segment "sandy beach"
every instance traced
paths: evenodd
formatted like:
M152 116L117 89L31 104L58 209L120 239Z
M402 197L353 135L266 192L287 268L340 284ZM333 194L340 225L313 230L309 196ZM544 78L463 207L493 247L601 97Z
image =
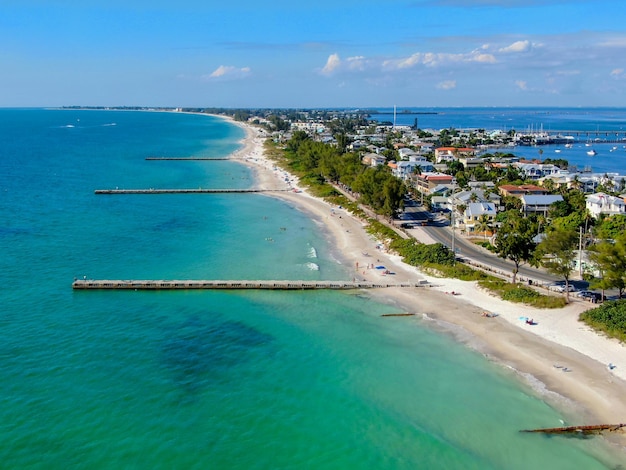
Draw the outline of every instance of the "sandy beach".
M369 292L377 300L416 315L399 321L431 322L432 327L454 335L458 340L479 351L492 360L508 368L544 399L563 411L568 424L626 423L626 402L623 398L626 388L626 348L617 341L599 335L577 320L580 312L595 306L587 302L575 300L561 310L543 310L504 301L479 289L476 283L431 277L404 263L396 256L377 248L379 242L366 233L363 222L342 209L334 207L299 188L297 178L274 166L264 155L263 144L264 138L256 128L236 122L247 132L243 147L231 156L255 169L257 187L265 189L299 189L271 194L287 201L307 213L326 230L336 249L338 259L353 269L356 279L376 280L384 275L382 270L366 268L375 264L385 266L397 281L428 280L429 287L410 289L383 289ZM520 317L531 317L536 324L528 325ZM626 440L612 439L625 450ZM485 311L497 315L493 317L484 316ZM614 364L615 368L609 370L608 363Z

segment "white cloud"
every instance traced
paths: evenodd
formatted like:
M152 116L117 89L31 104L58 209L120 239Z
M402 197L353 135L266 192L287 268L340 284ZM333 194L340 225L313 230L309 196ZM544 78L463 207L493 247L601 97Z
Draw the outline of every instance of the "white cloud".
M456 84L456 80L448 80L440 82L436 85L436 88L443 90L450 90L456 88L457 82Z
M615 79L621 79L625 77L623 68L619 68L615 69L610 72L610 76Z
M398 70L410 68L420 65L428 67L434 67L443 66L451 64L468 63L496 63L497 59L493 54L485 53L481 50L464 53L459 53L455 54L449 53L437 53L429 52L423 53L421 52L415 53L408 57L399 59L393 59L385 60L382 64L382 68L390 70Z
M616 47L621 48L626 47L626 37L622 35L619 36L611 37L597 43L601 47L610 47L608 48Z
M527 39L522 41L517 41L505 47L499 49L499 52L504 53L513 53L528 52L531 48L531 43Z
M473 61L483 63L496 63L497 59L492 54L488 54L483 53L479 54L474 54L473 58L469 61Z
M516 79L515 84L519 90L525 91L528 90L528 85L526 81L522 80L517 80Z
M208 79L236 79L243 78L248 75L251 71L250 67L245 67L239 68L231 66L220 65L217 69L210 74L203 77L203 78Z
M322 68L321 73L324 75L331 75L336 69L340 67L341 63L341 59L337 53L334 53L329 56L327 60L326 65Z
M366 67L366 60L364 56L354 56L356 57L351 57L347 59L346 58L347 63L347 67L351 70L364 71Z

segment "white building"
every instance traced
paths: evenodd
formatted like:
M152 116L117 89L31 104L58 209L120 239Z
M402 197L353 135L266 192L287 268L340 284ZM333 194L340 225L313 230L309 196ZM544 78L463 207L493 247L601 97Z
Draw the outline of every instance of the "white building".
M569 172L567 170L563 170L556 166L552 164L544 164L526 163L516 162L512 165L519 169L522 174L527 178L537 180L544 177L554 175L569 175Z
M563 197L560 195L524 195L520 197L522 204L522 209L525 215L532 214L540 214L547 216L550 206L556 202L563 201Z
M608 215L621 214L626 214L626 204L622 198L612 196L602 193L597 193L586 196L586 207L592 216L597 219L602 214Z
M411 157L409 161L400 161L389 165L392 169L393 175L403 180L409 179L409 178L415 171L419 166L421 173L427 172L431 172L434 168L432 163L426 159L421 158L417 157Z
M493 203L484 202L480 203L469 203L463 215L463 220L466 230L471 233L475 231L475 227L482 217L485 217L489 222L489 224L493 224L497 213L495 205Z

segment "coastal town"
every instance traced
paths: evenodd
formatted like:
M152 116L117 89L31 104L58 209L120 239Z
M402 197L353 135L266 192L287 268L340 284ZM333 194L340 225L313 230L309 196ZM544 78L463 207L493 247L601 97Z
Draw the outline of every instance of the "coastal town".
M561 227L570 232L569 269L561 272L561 284L555 283L553 290L567 293L573 288L568 285L571 279L594 280L599 290L618 289L620 298L624 285L623 276L613 282L601 281L601 271L607 272L606 267L598 265L602 257L592 252L600 241L613 238L626 221L626 177L616 172L593 173L589 168L579 168L560 157L561 153L550 153L557 158L542 158L545 149L589 141L591 133L578 132L574 135L551 134L541 130L514 131L475 129L424 129L387 122L377 123L375 114L332 111L228 111L233 118L255 126L278 146L287 146L295 137L337 149L337 155L352 154L361 162L360 174L369 168L373 171L384 171L402 183L395 199L391 198L375 210L405 229L446 221L448 227L486 247L493 248L508 214L518 213L522 218L532 222L534 235L529 242L538 245L546 236L546 228ZM334 180L335 186L359 198L358 183L353 174L341 181L336 169L325 175L327 181ZM626 143L626 138L617 133L593 133L595 143ZM516 155L516 149L530 145L537 149L538 158L528 159ZM582 297L593 302L602 299L600 293L583 289ZM412 201L423 208L421 215L409 209ZM224 113L224 109L209 111ZM506 259L506 252L499 255Z

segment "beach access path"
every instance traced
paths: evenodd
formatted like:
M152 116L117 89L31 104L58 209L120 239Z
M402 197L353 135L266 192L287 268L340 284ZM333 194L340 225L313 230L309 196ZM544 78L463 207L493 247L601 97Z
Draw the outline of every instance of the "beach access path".
M537 309L504 301L480 289L475 282L436 278L403 263L399 257L380 249L380 242L366 232L364 222L342 209L312 196L298 186L297 178L278 168L264 156L264 135L255 127L237 123L248 133L243 147L231 156L254 168L259 188L276 189L289 188L298 190L267 194L287 201L317 220L331 236L341 261L354 269L355 278L371 281L383 275L380 270L363 268L374 263L386 265L398 282L427 280L432 287L415 292L399 289L367 291L379 301L396 306L403 311L419 314L399 321L432 321L433 326L456 335L459 340L480 351L493 360L513 369L545 399L580 420L582 416L586 424L626 421L626 350L618 341L604 337L577 320L581 312L595 306L587 302L573 301L563 309ZM529 326L522 318L533 318L534 324ZM497 315L491 317L483 316L484 311ZM609 362L616 367L608 368Z

